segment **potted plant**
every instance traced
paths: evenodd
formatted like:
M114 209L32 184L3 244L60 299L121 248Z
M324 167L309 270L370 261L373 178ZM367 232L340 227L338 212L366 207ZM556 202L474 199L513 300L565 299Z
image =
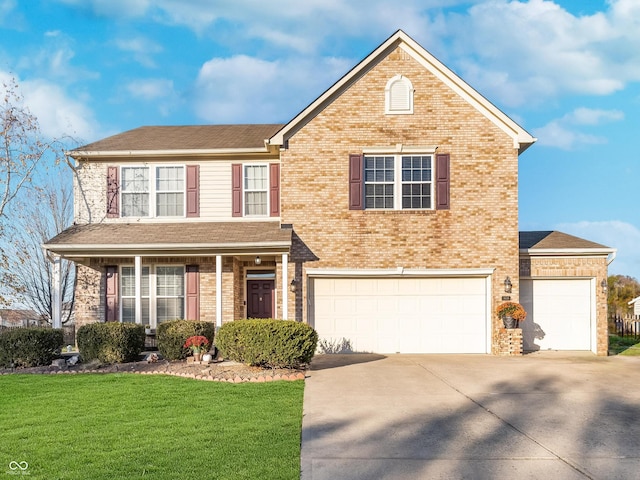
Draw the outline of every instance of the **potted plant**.
M521 304L514 302L504 302L497 307L496 310L498 317L502 319L504 324L505 328L516 328L519 322L523 321L526 317L527 314Z
M192 336L187 339L183 347L190 349L194 357L194 361L198 362L201 360L201 356L203 352L207 351L209 344L209 340L205 336L199 335L195 335L197 336Z

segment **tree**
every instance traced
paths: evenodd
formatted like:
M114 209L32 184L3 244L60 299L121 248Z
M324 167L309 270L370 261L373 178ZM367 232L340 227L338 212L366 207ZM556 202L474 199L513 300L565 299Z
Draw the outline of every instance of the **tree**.
M6 247L9 253L8 264L12 282L8 287L10 292L16 300L35 311L44 319L51 323L53 316L53 266L41 245L62 231L71 223L73 214L73 196L71 183L61 178L54 182L50 180L45 186L32 189L16 204L19 208L9 229L12 238L11 245ZM62 323L66 323L70 320L73 310L75 295L75 268L73 262L62 259L60 268L63 309Z
M15 259L8 254L7 245L11 246L13 238L8 239L8 230L15 222L10 213L10 208L24 191L32 189L34 178L45 170L52 164L57 165L64 158L62 142L57 139L45 140L41 134L37 118L29 112L20 93L16 80L14 78L2 83L2 99L0 103L0 267L5 288L0 293L0 304L8 305L12 301L6 294L7 286L12 287L16 282L15 272L9 267Z
M622 315L630 313L630 307L627 303L640 295L640 283L633 277L622 275L610 275L608 278L608 304L609 314Z

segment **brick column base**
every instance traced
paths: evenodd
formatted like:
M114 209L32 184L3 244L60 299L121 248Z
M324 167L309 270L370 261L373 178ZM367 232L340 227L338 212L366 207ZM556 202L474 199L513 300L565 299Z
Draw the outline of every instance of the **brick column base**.
M521 328L510 329L500 328L498 334L498 342L496 354L502 356L521 356L523 353L523 337Z

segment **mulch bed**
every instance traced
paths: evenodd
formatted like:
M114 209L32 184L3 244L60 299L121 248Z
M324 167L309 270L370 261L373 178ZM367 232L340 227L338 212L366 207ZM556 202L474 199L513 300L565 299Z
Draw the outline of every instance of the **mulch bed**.
M256 382L267 382L285 380L301 380L305 378L305 370L287 369L269 369L254 367L231 361L216 361L209 363L195 363L190 359L180 361L159 360L155 362L142 361L118 364L102 364L95 362L84 364L68 365L61 367L53 366L7 369L0 369L0 375L11 374L68 374L91 373L126 373L149 374L162 374L204 380L233 383Z

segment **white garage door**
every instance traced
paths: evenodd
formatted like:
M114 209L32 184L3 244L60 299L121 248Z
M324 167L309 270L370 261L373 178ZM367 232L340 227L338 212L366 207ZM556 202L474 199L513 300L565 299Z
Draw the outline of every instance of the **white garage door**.
M521 302L527 313L527 319L521 324L523 331L523 348L528 351L543 350L592 350L592 317L593 313L592 296L592 282L588 279L564 279L552 280L534 279L521 281Z
M318 332L320 338L334 344L346 341L352 351L384 353L488 353L487 294L487 278L317 278L311 280L310 299L310 322Z

